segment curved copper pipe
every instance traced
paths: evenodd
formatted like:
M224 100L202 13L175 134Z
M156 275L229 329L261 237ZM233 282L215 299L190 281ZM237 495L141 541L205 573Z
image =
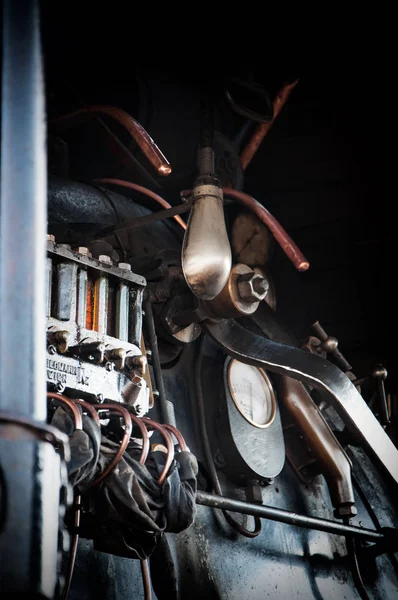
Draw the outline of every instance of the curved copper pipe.
M163 437L166 443L167 451L167 456L165 465L163 470L160 476L158 481L159 485L162 485L173 462L175 453L173 441L170 434L168 432L163 426L152 420L146 417L142 417L142 421L146 423L150 427L158 431Z
M150 448L150 442L147 430L146 429L142 422L142 419L135 416L136 415L129 414L132 420L139 428L142 436L143 442L142 450L140 460L139 459L140 464L145 464Z
M274 115L272 120L267 123L262 123L258 125L252 137L242 152L240 157L243 170L246 170L247 167L256 153L263 140L271 128L275 120L289 97L292 91L299 81L297 80L292 83L285 83L273 101Z
M58 128L67 128L73 125L82 116L94 117L97 115L107 115L115 120L129 132L149 161L161 176L165 176L170 174L172 170L171 165L145 129L129 114L120 108L106 105L95 105L79 109L72 113L56 118L49 125L54 125Z
M119 412L123 417L125 424L125 430L122 441L119 448L110 462L104 470L98 477L90 483L88 487L91 487L96 485L103 481L116 466L122 457L128 445L132 431L132 420L129 412L124 408L115 404L99 404L93 406L97 411L104 410Z
M47 392L47 398L50 399L55 400L59 402L68 406L72 411L75 428L81 430L83 429L83 424L82 415L79 409L74 402L65 396L61 394L51 392Z
M290 260L298 271L305 271L309 268L310 264L296 244L275 217L261 204L251 196L243 192L230 188L223 188L223 192L226 196L230 196L245 206L259 218L270 230L286 255Z
M161 196L149 189L140 185L128 181L112 178L100 178L94 180L94 183L118 185L119 186L128 188L142 193L154 200L160 205L165 208L172 208L172 206L164 199ZM175 215L174 218L179 225L185 230L187 225L179 215Z
M96 423L100 426L100 419L97 412L93 406L89 403L80 399L72 399L73 401L74 402L82 406L90 415Z
M184 452L188 450L187 445L184 438L179 430L172 425L170 424L162 424L162 427L174 434L181 449Z

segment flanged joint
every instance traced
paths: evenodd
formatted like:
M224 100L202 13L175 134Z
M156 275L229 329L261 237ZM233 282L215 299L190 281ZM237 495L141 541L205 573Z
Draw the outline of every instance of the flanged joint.
M241 299L250 302L258 302L264 300L269 290L269 284L268 280L258 273L254 272L241 274L238 280L238 288Z

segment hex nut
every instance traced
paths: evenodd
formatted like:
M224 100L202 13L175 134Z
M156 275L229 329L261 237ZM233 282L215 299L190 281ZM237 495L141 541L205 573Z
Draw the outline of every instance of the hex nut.
M98 259L100 263L106 264L110 266L112 266L112 260L110 256L106 255L99 255Z
M74 251L82 255L90 257L92 256L87 247L76 247L78 248L74 248Z
M264 300L269 288L269 284L268 280L258 273L254 272L250 272L241 275L238 280L238 289L240 297L243 301L250 302L258 302Z
M131 271L131 265L128 263L120 262L122 263L118 263L118 268L122 269L123 270Z

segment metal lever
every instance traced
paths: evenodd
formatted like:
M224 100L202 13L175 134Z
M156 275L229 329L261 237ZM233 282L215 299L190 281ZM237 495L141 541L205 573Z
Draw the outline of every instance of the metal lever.
M309 384L327 393L331 403L349 428L363 440L368 448L377 458L389 473L396 483L398 483L398 450L386 433L355 387L342 371L331 363L317 356L290 346L275 342L251 333L234 321L225 320L218 323L205 323L204 326L213 339L232 356L242 362L264 368L272 372L279 373Z

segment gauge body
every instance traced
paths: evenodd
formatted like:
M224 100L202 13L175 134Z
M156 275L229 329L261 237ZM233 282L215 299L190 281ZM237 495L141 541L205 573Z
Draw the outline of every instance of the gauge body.
M206 424L217 468L223 471L228 479L242 486L249 485L256 481L265 484L278 475L282 469L285 461L285 450L283 433L277 399L270 377L262 370L217 353L208 363L205 368L202 386L206 403Z
M271 426L276 414L276 400L271 381L267 375L263 370L233 359L229 361L227 371L227 385L228 391L236 407L243 417L253 426L259 428L265 428Z

